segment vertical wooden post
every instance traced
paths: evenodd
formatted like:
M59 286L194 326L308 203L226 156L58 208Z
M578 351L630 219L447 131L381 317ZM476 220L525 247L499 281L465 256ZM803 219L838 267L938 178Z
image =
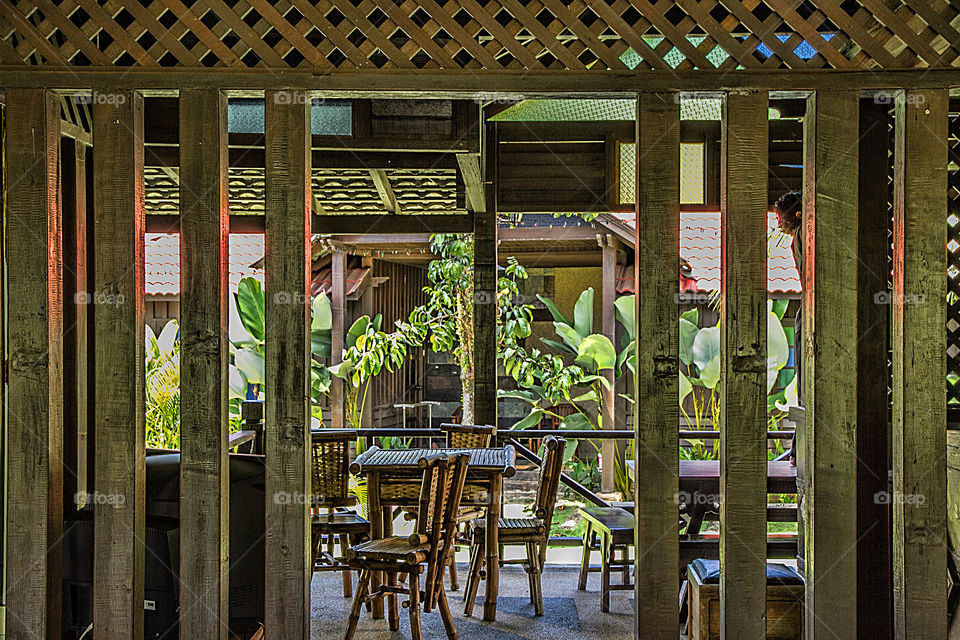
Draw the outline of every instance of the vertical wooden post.
M270 384L265 405L266 459L266 528L265 559L266 634L293 640L309 637L309 584L312 573L310 562L309 497L310 487L308 468L310 433L309 405L310 309L309 286L310 262L310 102L306 91L267 91L265 102L266 142L265 220L266 336L266 378Z
M61 185L63 249L63 386L64 390L63 499L64 514L76 511L79 505L80 492L86 490L85 471L80 450L86 444L80 437L87 432L87 349L88 305L85 301L87 287L87 202L86 179L86 146L70 138L61 138Z
M473 394L474 410L473 423L497 425L497 347L496 326L497 318L496 303L497 281L497 204L496 189L498 153L498 133L496 123L487 123L485 127L484 146L484 165L485 211L475 211L474 218L474 383Z
M366 269L370 269L370 284L366 288L361 295L360 304L360 314L369 316L372 318L374 314L374 301L375 289L372 281L374 258L367 256L361 258L362 267ZM376 387L371 387L370 392L366 394L363 399L364 404L362 408L361 421L361 428L371 428L373 424L373 415L374 397L376 393Z
M946 223L947 209L946 190L948 94L946 90L912 90L898 96L895 108L895 141L892 326L893 366L893 477L894 637L899 640L946 637L946 498L946 359Z
M679 438L678 375L678 330L679 316L677 271L671 267L679 261L679 95L674 93L640 93L637 105L636 284L637 357L635 470L636 484L636 637L640 640L660 640L678 637L679 543L677 527L678 509Z
M179 102L180 169L181 350L180 615L180 636L226 640L228 623L229 517L229 491L227 389L228 256L229 234L227 175L227 96L216 89L181 90Z
M868 640L892 637L892 561L890 505L876 497L888 493L889 441L890 437L887 388L890 382L887 364L889 337L888 253L890 242L888 235L890 216L888 209L889 192L888 179L889 123L889 103L865 99L860 102L859 190L857 304L858 318L857 367L857 527L859 536L857 550L857 592L870 596L858 598L857 607L857 630L859 639Z
M142 637L144 586L144 449L145 427L144 368L144 248L143 97L132 90L97 90L93 110L94 162L94 239L96 244L95 287L91 302L95 304L96 412L96 492L94 502L96 546L94 560L94 626L98 636L121 639Z
M335 251L331 256L331 275L332 287L331 294L332 316L331 347L331 366L341 362L345 345L345 335L347 331L345 285L346 253L342 251ZM331 427L336 428L344 428L348 426L345 422L345 389L343 379L333 376L331 380L330 399Z
M62 370L61 221L59 194L59 101L53 93L38 89L10 89L6 95L7 210L6 215L8 387L6 391L7 430L6 439L7 470L6 523L6 633L11 637L60 638L61 538L63 522L62 489L63 374Z
M721 522L720 557L721 635L726 638L763 638L766 634L766 466L767 250L768 97L765 92L728 93L724 105L721 145L721 297L720 460Z
M859 103L857 91L822 91L809 97L804 122L804 187L803 232L804 262L802 346L804 350L800 382L806 411L804 442L807 486L804 501L806 595L806 637L856 638L856 617L849 612L856 604L856 519L851 516L856 507L857 324L855 306L857 298L857 251Z
M616 349L617 345L616 338L615 302L616 294L616 267L617 249L614 238L604 236L601 242L602 261L601 320L601 333L609 339ZM615 461L616 441L605 439L602 443L603 467L601 481L601 487L604 492L615 491ZM613 369L604 373L610 385L603 395L602 428L606 430L612 430L616 427L615 422L616 388L615 373Z

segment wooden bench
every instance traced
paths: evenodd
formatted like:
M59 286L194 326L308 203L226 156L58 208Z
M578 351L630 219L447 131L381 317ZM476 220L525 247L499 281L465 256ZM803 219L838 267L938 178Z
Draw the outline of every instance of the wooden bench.
M616 507L586 507L579 510L580 516L586 524L583 540L583 552L579 577L578 590L585 590L588 574L594 572L601 572L601 609L604 613L609 611L610 590L632 590L633 586L630 582L630 571L633 565L629 557L629 549L634 543L634 516L626 510ZM590 556L595 549L601 552L601 566L590 566ZM610 574L612 569L619 569L622 577L621 584L611 584ZM616 557L619 550L621 558Z
M804 584L802 578L794 571L785 565L777 563L767 563L767 640L801 640L804 636ZM688 640L720 640L719 562L710 560L696 560L687 567L689 603L689 618Z

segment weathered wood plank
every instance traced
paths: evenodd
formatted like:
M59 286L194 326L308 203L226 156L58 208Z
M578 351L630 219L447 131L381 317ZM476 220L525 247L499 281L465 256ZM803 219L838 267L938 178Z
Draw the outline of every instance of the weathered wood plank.
M42 89L10 90L6 95L6 188L7 192L6 235L8 386L5 394L7 416L6 451L7 458L6 531L6 632L11 637L60 638L61 551L60 542L63 524L62 485L63 389L62 355L61 224L58 171L59 153L59 103L55 95Z
M854 609L856 601L856 520L851 515L856 496L857 320L850 304L857 296L858 93L846 91L822 91L808 98L804 136L804 193L803 230L804 264L802 333L803 358L800 382L806 411L804 442L806 493L804 501L806 596L806 637L856 637L856 618L847 607L836 606L841 602Z
M617 256L617 241L611 236L602 236L601 243L601 333L609 339L617 349L615 311ZM603 372L610 386L603 391L601 419L603 429L610 430L615 428L614 412L616 401L616 383L614 369ZM610 492L615 490L615 463L616 441L605 439L602 443L602 452L604 463L601 475L601 486L603 491Z
M892 561L890 504L876 499L877 493L888 492L889 442L890 437L887 388L890 382L887 362L889 343L889 307L879 295L888 293L889 212L889 105L863 98L860 102L860 140L858 236L858 264L857 421L857 526L859 533L857 552L857 589L859 594L870 594L857 600L857 629L860 639L890 638L892 629Z
M227 138L227 96L215 89L187 90L180 93L180 170L181 356L181 448L180 636L226 640L228 617L229 524L229 472L227 452L228 426L227 404L228 240Z
M636 636L639 640L660 640L678 637L679 545L677 532L678 450L678 335L679 309L677 304L678 284L676 270L663 266L677 264L679 253L679 99L675 93L640 93L637 106L637 194L636 273L637 371L635 415L636 433L636 551L637 563L635 584Z
M768 97L766 93L728 93L725 103L721 145L721 306L720 451L721 530L720 629L725 638L766 637L766 590L765 567L766 537L766 368L767 338L766 235L768 139Z
M484 132L485 162L484 169L485 211L474 211L474 343L473 347L474 385L472 392L474 405L473 424L484 424L497 425L497 370L496 357L497 347L496 324L497 256L497 225L496 220L498 203L496 186L498 174L498 124L488 123Z
M895 143L892 325L893 369L893 541L894 637L899 640L946 637L946 591L943 578L946 573L946 391L945 387L946 313L946 191L948 91L944 90L916 90L898 96L895 108Z
M311 196L309 138L310 126L309 101L304 91L271 91L266 94L266 188L265 195L266 227L265 250L266 289L266 378L270 385L265 406L266 484L266 634L292 639L309 637L310 534L308 504L309 408L310 307L309 288L310 260L310 206Z
M342 361L347 328L345 284L346 272L346 253L338 251L331 254L331 304L332 310L331 353L330 364L334 365ZM345 420L345 386L342 378L333 375L331 379L330 396L330 412L331 426L335 428L343 428L357 425L346 425Z
M95 536L98 541L111 541L96 547L94 559L94 624L98 636L121 639L142 637L144 586L144 448L145 424L144 371L144 261L143 96L133 91L104 89L97 93L113 99L100 101L93 105L94 161L94 195L95 289L91 300L95 305L96 419L95 436L96 465Z
M391 236L412 233L428 234L433 233L471 233L473 229L473 213L464 214L414 215L397 216L391 215L312 215L312 229L315 233L352 235L356 234L377 235L385 234ZM261 215L230 215L230 233L265 233L265 218ZM147 216L147 233L175 233L180 229L179 215L152 214Z

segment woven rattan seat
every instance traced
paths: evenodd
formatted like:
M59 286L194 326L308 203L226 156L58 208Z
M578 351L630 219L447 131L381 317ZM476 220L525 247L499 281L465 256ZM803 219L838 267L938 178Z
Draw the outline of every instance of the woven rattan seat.
M543 521L537 518L499 518L498 523L501 538L519 534L531 534L536 535L543 534L545 530L545 525ZM486 519L478 518L470 521L470 526L471 532L476 532L481 531L486 528Z
M402 561L412 564L424 561L430 550L429 544L411 544L411 540L404 536L393 536L388 538L373 540L353 547L347 552L350 559L358 558L361 562L365 560L394 561Z

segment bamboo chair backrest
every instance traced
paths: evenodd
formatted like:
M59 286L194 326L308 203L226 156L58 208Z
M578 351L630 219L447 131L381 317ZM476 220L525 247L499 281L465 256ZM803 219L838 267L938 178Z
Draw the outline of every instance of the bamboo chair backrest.
M461 449L484 448L492 446L493 439L496 434L496 426L482 426L451 424L441 424L440 429L446 433L446 444L447 448Z
M331 508L355 505L356 499L348 494L349 461L349 445L354 436L347 434L328 434L322 432L313 434L311 450L312 484L312 506Z
M424 471L418 508L417 530L421 540L429 544L429 548L424 586L425 600L424 604L427 611L435 606L439 591L439 585L447 559L452 548L451 537L456 532L458 511L470 458L469 454L435 454L422 458L419 465Z
M549 531L557 498L566 440L553 436L549 436L543 439L543 445L546 449L540 470L540 475L535 504L536 506L535 516L545 521L547 530Z

